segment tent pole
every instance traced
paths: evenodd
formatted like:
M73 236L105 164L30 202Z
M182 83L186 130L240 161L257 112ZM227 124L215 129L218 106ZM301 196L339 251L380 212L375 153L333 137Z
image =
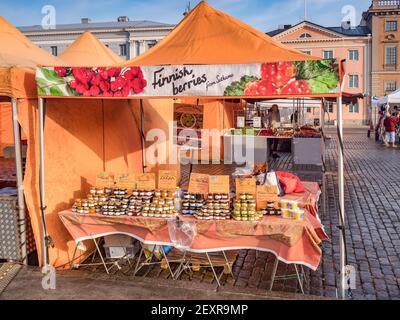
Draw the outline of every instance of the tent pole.
M144 120L145 122L144 108L143 99L140 99L140 104L141 122L141 137L142 155L142 169L143 173L146 173L147 169L145 150L145 129Z
M23 175L22 154L21 149L20 126L18 121L18 117L17 100L13 98L11 101L12 103L12 116L14 139L15 156L16 168L16 174L18 194L18 201L19 223L18 223L20 230L21 250L22 260L23 264L27 264L27 254L26 231L26 221L25 200L24 196Z
M337 100L337 106L338 110L337 117L337 123L338 141L339 139L338 148L338 176L339 204L339 213L340 235L340 287L341 299L345 300L345 275L346 257L345 234L344 232L345 228L345 219L344 196L344 156L343 133L343 128L342 95Z
M47 248L47 236L46 229L45 212L46 208L45 203L44 175L44 119L45 115L44 106L45 102L43 98L39 98L38 110L39 132L39 148L40 160L39 169L39 176L40 205L42 224L42 247L43 245L42 259L43 267L46 267L48 263L47 256L48 255Z

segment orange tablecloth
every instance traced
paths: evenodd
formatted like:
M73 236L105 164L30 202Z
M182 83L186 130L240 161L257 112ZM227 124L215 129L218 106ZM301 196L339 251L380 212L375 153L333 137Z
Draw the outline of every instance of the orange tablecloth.
M250 249L271 252L280 260L288 264L293 263L304 265L314 270L318 267L322 254L318 244L327 238L319 237L316 230L323 228L321 224L311 213L306 212L304 221L297 221L287 220L280 217L265 217L259 222L245 222L216 220L210 221L197 220L192 217L181 217L181 220L195 223L197 231L189 251L196 252L209 252L225 250ZM86 240L114 234L125 234L133 237L149 245L174 245L169 233L168 219L119 216L121 217L111 217L99 215L87 215L77 214L70 211L64 211L59 213L60 218L76 243Z

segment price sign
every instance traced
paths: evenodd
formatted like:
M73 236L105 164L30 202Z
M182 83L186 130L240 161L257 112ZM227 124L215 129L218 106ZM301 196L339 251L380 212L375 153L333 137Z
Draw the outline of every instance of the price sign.
M261 117L254 117L253 120L253 127L256 128L261 128L262 126L262 124Z
M279 198L276 192L273 192L276 190L276 186L268 186L262 185L256 187L257 193L256 197L257 201L257 210L263 209L266 208L269 201L279 201Z
M190 177L188 192L190 193L197 194L203 194L205 195L209 193L209 175L205 174L192 173Z
M175 190L177 185L177 171L171 170L159 170L158 175L158 189L163 190Z
M141 174L137 175L136 179L136 183L137 189L146 191L151 190L155 190L156 188L156 182L155 173L144 173L146 174Z
M227 176L217 175L219 176L210 176L209 185L209 193L213 193L213 194L217 193L228 194L230 193L230 178L231 177Z
M133 174L126 173L118 176L116 180L116 184L117 188L132 190L134 190L136 187L136 182L135 175Z
M103 172L96 176L96 187L99 188L108 188L113 187L114 183L114 178L111 174L104 172Z
M236 181L236 196L238 200L241 194L250 194L254 196L256 196L256 179L254 178L237 178Z
M237 128L244 128L245 126L245 117L241 116L238 116L237 119Z

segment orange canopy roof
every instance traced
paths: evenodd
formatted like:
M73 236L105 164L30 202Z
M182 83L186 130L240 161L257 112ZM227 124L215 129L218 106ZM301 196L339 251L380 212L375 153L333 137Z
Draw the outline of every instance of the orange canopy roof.
M71 66L81 67L94 66L104 66L104 67L113 65L125 61L117 55L111 50L108 48L91 33L89 32L85 32L75 40L69 47L64 50L60 56L61 59Z
M38 65L54 66L63 63L57 57L53 56L37 46L33 43L15 27L2 17L0 17L0 67L27 67L34 68Z
M48 53L34 44L16 28L6 20L0 16L0 96L4 96L17 98L30 97L35 97L36 93L35 72L34 68L38 65L54 66L64 64L60 59Z
M169 64L173 65L190 64L243 64L286 61L319 60L318 59L286 46L265 34L233 17L219 11L202 1L182 20L166 38L142 55L121 65L164 65Z

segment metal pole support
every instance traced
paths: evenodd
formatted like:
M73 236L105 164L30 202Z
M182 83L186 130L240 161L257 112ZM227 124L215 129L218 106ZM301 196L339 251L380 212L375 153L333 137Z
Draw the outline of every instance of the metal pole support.
M18 201L19 223L18 223L20 230L21 249L22 263L27 265L27 257L26 222L25 200L24 196L23 175L22 155L21 146L20 129L20 125L18 121L18 117L17 100L13 98L11 101L12 107L12 121L13 125L14 145L15 151L16 173L18 196Z
M47 266L48 262L47 255L48 255L47 244L46 221L45 220L45 196L44 181L45 177L44 172L44 119L45 115L44 108L44 99L39 97L38 106L38 118L39 140L40 167L39 178L40 202L41 220L42 218L42 259L43 267Z

